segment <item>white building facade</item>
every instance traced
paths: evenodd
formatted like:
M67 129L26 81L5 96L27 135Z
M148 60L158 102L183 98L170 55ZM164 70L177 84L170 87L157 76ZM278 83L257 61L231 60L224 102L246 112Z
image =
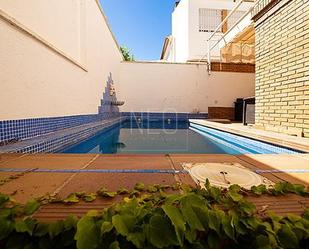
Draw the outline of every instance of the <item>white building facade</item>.
M177 2L174 10L172 14L172 34L168 37L165 40L161 57L161 60L172 62L182 62L199 61L206 58L207 52L207 40L224 19L235 6L237 4L232 0L182 0ZM213 43L221 38L225 32L229 30L252 6L253 2L244 2L237 10L220 29L213 38ZM212 60L220 60L220 49L218 45L212 52Z

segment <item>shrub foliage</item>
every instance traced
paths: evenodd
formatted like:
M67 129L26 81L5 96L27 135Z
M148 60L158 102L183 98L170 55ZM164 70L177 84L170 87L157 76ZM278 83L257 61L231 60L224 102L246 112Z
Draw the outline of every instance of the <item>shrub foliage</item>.
M257 210L254 205L246 200L246 195L283 195L289 193L308 196L308 191L304 186L285 183L280 183L269 189L262 185L254 187L248 192L235 184L228 189L220 189L209 185L208 180L204 189L198 189L185 186L169 186L155 185L145 188L143 184L137 184L132 192L122 188L117 192L109 192L102 187L96 194L74 193L63 200L50 199L50 201L60 201L65 204L73 204L80 201L92 202L97 198L113 198L118 195L122 195L123 200L104 210L96 211L91 211L79 219L70 215L66 220L48 223L39 222L31 216L40 206L40 200L46 202L46 198L29 202L25 205L16 204L8 195L0 194L0 248L40 248L44 249L53 248L70 248L87 249L106 248L110 249L125 248L194 248L198 249L227 248L258 248L262 249L279 248L309 248L309 212L307 211L301 216L291 214L284 217L271 213L262 213Z

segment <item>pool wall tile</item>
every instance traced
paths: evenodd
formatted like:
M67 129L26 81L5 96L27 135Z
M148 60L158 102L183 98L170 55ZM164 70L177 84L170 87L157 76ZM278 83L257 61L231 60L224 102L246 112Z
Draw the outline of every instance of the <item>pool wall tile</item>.
M120 116L120 113L106 113L102 114L79 115L59 117L41 118L37 118L16 120L12 120L0 121L0 142L6 142L14 140L23 140L35 137L54 132L60 130L79 126L85 124L99 121L114 117Z
M111 112L103 112L99 114L80 115L57 117L35 118L16 120L6 120L0 121L0 153L5 152L7 147L11 147L16 148L6 152L36 153L43 152L54 152L68 145L72 145L78 141L88 138L99 132L109 126L118 124L127 119L138 120L142 120L159 121L157 120L186 121L191 118L198 119L207 119L207 113L191 114L193 113L162 113L140 112L125 112L121 113L116 110ZM19 147L19 143L25 141L31 140L27 146ZM66 129L72 129L73 127L75 130L66 133ZM116 118L119 121L113 121L113 123L107 123ZM50 134L51 136L44 140L42 138ZM63 135L59 137L59 131Z
M197 119L206 119L208 115L205 113L194 114L192 113L163 113L141 112L125 112L121 113L115 112L103 112L100 114L79 115L59 117L36 118L15 120L10 120L0 121L0 143L11 141L13 140L18 141L40 136L46 134L65 129L75 127L89 123L96 122L101 120L105 120L109 118L120 116L127 118L135 119L150 120L187 120L192 118Z
M105 130L115 126L120 125L126 118L120 117L109 118L109 119L96 122L89 123L71 128L62 130L52 133L43 135L36 137L23 141L16 143L0 146L0 153L51 153L60 151L65 148L69 146L73 145L85 139L87 139Z

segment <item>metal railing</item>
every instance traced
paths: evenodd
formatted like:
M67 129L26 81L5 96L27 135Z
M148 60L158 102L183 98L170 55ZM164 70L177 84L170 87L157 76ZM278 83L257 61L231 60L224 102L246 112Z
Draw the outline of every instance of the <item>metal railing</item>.
M211 51L223 40L226 44L225 36L232 30L243 20L247 17L247 15L253 12L255 5L245 12L245 14L241 16L241 18L232 25L222 37L218 40L213 40L218 31L222 29L223 25L225 25L228 21L231 16L235 13L244 2L249 2L245 0L239 0L236 4L235 6L228 14L224 19L212 33L210 36L207 40L207 53L199 60L200 62L206 58L208 69L209 75L211 71ZM211 46L211 42L216 42L212 45ZM269 1L274 1L272 0L267 0ZM266 0L262 0L265 1L267 1Z

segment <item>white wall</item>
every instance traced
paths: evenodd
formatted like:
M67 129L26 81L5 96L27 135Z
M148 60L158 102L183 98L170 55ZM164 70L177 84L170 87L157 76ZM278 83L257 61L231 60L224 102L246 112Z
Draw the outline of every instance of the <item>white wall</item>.
M109 73L112 73L116 88L119 88L119 68L122 56L96 0L26 0L0 0L0 79L1 83L0 90L0 120L61 116L81 114L93 114L97 113Z
M248 73L213 72L209 76L205 65L187 64L155 63L122 62L120 69L120 99L125 100L125 104L122 108L122 111L133 112L195 112L193 111L208 112L208 106L232 107L236 98L246 97L254 95L254 85L255 83L254 74Z
M190 0L189 3L189 42L188 40L189 45L188 60L200 59L202 57L206 55L207 51L207 39L210 37L211 33L205 32L199 32L199 8L215 9L224 10L229 10L233 9L236 3L230 0ZM218 45L217 47L213 49L211 54L214 59L220 59L220 50ZM249 9L252 3L244 3L239 7L238 11L245 11ZM213 40L219 39L224 34L219 32Z
M172 15L172 37L174 38L175 48L175 54L170 56L167 61L180 62L185 62L189 60L197 60L203 58L207 53L207 39L210 37L211 33L207 32L199 32L199 9L202 8L224 10L231 10L237 4L230 0L182 0L174 11ZM220 49L218 45L217 47L212 50L212 59L220 59ZM241 11L245 11L249 9L252 3L243 3L238 10ZM214 39L215 40L219 39L223 34L219 32Z
M188 38L189 32L189 18L188 20L189 12L189 1L191 0L182 0L172 14L172 49L172 53L170 53L170 56L168 60L169 61L186 62L188 57L189 47L188 40L190 39Z

